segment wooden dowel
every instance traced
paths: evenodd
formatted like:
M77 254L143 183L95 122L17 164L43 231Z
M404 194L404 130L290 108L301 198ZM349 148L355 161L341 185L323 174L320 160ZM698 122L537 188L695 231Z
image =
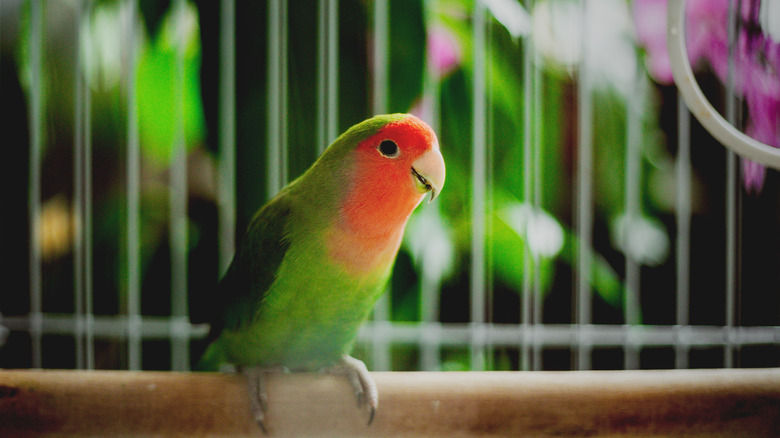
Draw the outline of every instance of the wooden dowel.
M367 426L368 411L356 408L356 401L345 378L333 375L274 373L268 376L267 427L271 436L683 436L780 436L780 369L726 370L524 372L372 373L380 394L379 410L372 426ZM132 372L114 371L0 371L0 436L89 435L263 436L250 416L246 386L243 376L211 373Z

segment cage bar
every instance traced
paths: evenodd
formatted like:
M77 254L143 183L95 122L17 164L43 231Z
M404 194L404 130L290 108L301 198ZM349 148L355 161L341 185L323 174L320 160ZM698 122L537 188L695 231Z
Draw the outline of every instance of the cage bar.
M92 96L90 86L85 86L84 91L84 188L84 216L83 220L84 244L84 273L85 279L84 288L85 329L86 357L85 364L87 370L95 369L95 350L93 326L94 322L93 237L93 182L92 159L93 155L92 128ZM87 0L87 6L84 11L85 15L83 19L88 20L91 14L92 0ZM87 33L87 46L91 41L91 34Z
M738 170L739 160L735 152L728 148L726 152L726 199L725 204L726 230L726 270L725 323L726 327L734 327L737 321L738 278L737 265L737 255L739 250L738 235L739 217L740 212L738 194ZM729 4L727 29L729 37L728 58L728 69L726 81L726 119L732 126L737 126L738 118L735 91L735 51L739 12L742 0L730 0ZM730 368L734 366L734 347L727 337L724 352L724 361L725 367Z
M534 175L534 192L533 199L535 211L541 211L544 204L542 188L542 173L544 158L543 135L544 131L543 114L545 114L545 99L543 95L543 78L542 71L538 63L538 55L532 46L532 51L528 54L532 59L533 89L533 106L536 110L533 119L533 129L534 137L533 141ZM533 297L532 301L533 311L532 316L533 320L532 333L530 337L533 341L533 359L531 365L531 370L542 370L542 355L541 346L537 341L535 329L544 323L542 316L543 306L541 271L538 258L534 263ZM529 9L536 4L536 0L529 0L532 2ZM533 39L533 31L528 35Z
M428 324L429 330L423 333L419 343L420 353L419 368L424 371L433 371L441 369L441 353L438 335L440 312L441 284L440 272L431 272L431 262L425 257L418 260L420 267L420 320ZM440 133L441 82L440 73L433 64L430 57L426 57L426 65L423 75L423 84L422 101L417 108L420 112L419 116L430 125L435 132ZM439 201L425 206L423 210L417 213L419 220L431 223L439 220ZM440 3L436 0L425 0L424 5L424 17L434 27L439 20L435 17L436 9ZM448 146L439 144L445 152ZM430 40L430 29L427 36Z
M268 96L267 119L267 131L266 135L268 147L267 172L267 199L273 198L286 184L288 178L287 171L288 151L287 112L288 87L287 66L288 61L287 20L288 6L286 0L276 0L268 2L268 53L267 58L268 72L267 92Z
M690 114L681 95L677 94L677 142L678 150L676 160L675 174L677 179L676 190L676 198L675 221L677 225L676 246L676 313L675 322L678 329L682 330L688 327L690 307L690 273L691 239L692 200L691 179L692 172L690 134ZM689 348L676 339L675 344L675 368L688 368L688 362Z
M2 8L0 8L0 43L1 45L3 41L2 34L3 27L2 24L3 19ZM0 83L2 83L2 72L1 74L2 68L2 61L0 58Z
M339 106L338 94L339 76L338 78L339 63L338 0L320 0L318 11L318 36L317 75L317 140L318 154L322 153L325 149L338 135Z
M84 330L84 259L83 230L80 222L84 219L83 198L84 151L83 138L84 117L83 104L83 88L81 66L82 60L80 22L81 22L83 3L77 2L74 22L77 45L74 78L74 120L73 163L73 206L74 228L73 251L74 255L73 270L74 296L74 312L77 322L77 328L75 336L76 369L85 369L84 357L85 349L83 334Z
M641 190L642 169L641 165L643 136L641 126L641 110L639 106L644 96L641 77L644 73L638 68L634 78L634 86L638 91L634 98L629 98L626 103L626 154L625 187L625 228L621 231L625 246L624 250L625 260L625 281L624 320L627 325L637 325L641 323L641 303L640 299L641 289L641 266L634 256L631 245L627 241L632 237L628 234L634 232L636 223L642 219ZM639 352L629 339L624 348L624 369L639 369ZM637 55L637 66L640 66L640 59Z
M523 193L523 202L528 206L532 206L535 213L541 210L541 164L540 151L541 124L537 116L541 111L540 85L541 78L535 60L536 52L534 46L533 32L529 32L523 39L523 73L524 82L523 105L523 161L524 165L522 173L524 182ZM533 252L528 240L528 229L525 235L523 277L520 324L525 327L526 334L521 345L520 369L525 370L538 369L540 352L535 347L534 332L530 328L541 322L540 272L540 262L539 255ZM528 0L525 7L531 11L534 4L533 0Z
M41 209L42 161L42 151L44 139L44 118L45 114L43 96L43 46L44 24L43 10L44 6L40 0L31 0L30 5L30 42L29 47L30 69L30 90L29 97L30 119L29 123L30 131L30 141L28 201L30 227L29 248L30 292L30 313L29 328L32 344L32 368L41 368L43 355L41 342L43 334L42 323L42 296L43 284L41 238Z
M389 101L388 95L390 51L390 3L386 0L377 0L372 4L372 44L369 61L372 74L371 85L371 105L372 115L388 113ZM320 59L319 68L326 71L317 74L322 75L319 83L324 87L320 91L323 107L337 108L337 102L333 102L338 91L330 88L338 83L329 83L331 75L337 75L338 69L331 66L338 63L338 44L335 40L339 32L331 30L329 26L337 26L338 22L331 17L330 7L330 1L321 0L321 20L320 37L324 37L328 45L321 48L323 55ZM391 312L390 296L393 293L389 284L374 306L372 318L376 323L377 330L373 330L371 344L371 356L373 369L385 371L392 369L391 341L382 327L390 324ZM318 120L322 124L322 132L328 132L332 129L326 125L336 123L338 118L330 118L327 114L322 117L318 114ZM326 138L317 146L323 148L334 138Z
M776 345L780 336L780 328L773 326L747 327L734 327L725 332L722 326L691 325L684 327L657 325L628 326L622 325L591 325L584 331L574 324L544 324L529 328L539 346L553 348L574 348L581 340L595 347L620 347L624 345L626 337L631 337L638 347L668 346L676 343L686 348L722 347L725 335L729 337L736 346L767 346ZM357 341L367 343L371 341L376 330L381 329L394 345L419 345L420 339L426 336L426 332L435 333L442 347L463 347L476 337L475 330L481 330L481 336L489 337L494 347L516 347L524 339L523 327L518 328L516 324L488 324L478 327L470 323L439 323L368 321L359 331ZM95 315L94 324L94 335L96 339L125 341L129 335L126 329L129 322L126 315L109 316ZM137 324L145 339L170 339L173 323L170 317L147 316ZM45 314L41 317L41 328L46 334L74 335L77 322L73 315ZM26 330L30 324L28 316L3 316L3 324L12 331ZM210 329L207 324L187 325L190 338L204 338Z
M485 323L487 300L486 243L485 238L487 227L486 205L487 201L487 177L486 173L487 161L487 77L486 42L487 25L486 8L479 2L475 2L473 10L473 62L474 66L473 85L473 122L471 205L471 236L470 321L474 328L472 332L474 336L470 343L471 359L471 368L475 370L484 370L487 361L485 347L486 342Z
M593 257L593 223L594 219L593 204L593 178L592 101L592 86L590 74L590 58L586 56L589 38L589 0L581 0L580 5L580 63L577 78L577 121L578 125L577 140L576 212L577 258L575 293L575 321L583 327L583 333L592 321L592 292L591 285ZM575 368L581 370L590 369L591 348L586 342L577 344Z
M218 192L219 236L219 276L221 277L227 270L236 248L236 136L236 89L235 30L235 0L221 0L220 5L220 42L219 105L219 157L217 187Z
M176 50L174 92L174 136L171 148L171 158L169 192L170 214L169 226L171 254L171 315L174 320L188 321L188 300L187 295L188 281L188 255L189 237L187 173L187 151L184 130L184 53L186 45L185 11L186 5L185 0L176 0L172 7L176 21L175 27L176 37ZM184 371L189 369L189 339L180 336L178 330L171 333L171 359L172 369L176 371Z
M94 337L92 331L93 307L92 251L92 188L91 93L84 71L84 51L91 43L89 20L92 3L88 0L80 0L77 4L75 19L76 43L76 58L74 80L74 190L73 194L74 228L73 250L74 254L74 309L79 322L76 332L76 369L94 369ZM87 32L82 32L86 25Z
M370 52L371 58L372 74L372 95L371 106L373 114L384 114L387 112L388 100L389 66L389 34L390 30L389 21L389 4L387 0L375 0L372 6L373 15L372 24L372 48Z
M142 366L141 306L140 249L141 226L140 219L140 157L138 107L136 93L136 84L138 56L137 39L137 0L126 0L128 11L126 15L125 28L126 33L123 39L127 52L124 74L127 82L127 127L126 178L127 182L126 231L125 241L126 247L126 286L126 312L128 316L126 321L128 365L128 370L140 370Z
M495 274L493 246L489 240L489 236L494 236L494 216L495 206L493 193L495 188L493 182L494 174L493 169L496 162L494 154L495 137L493 127L495 123L492 94L495 90L494 79L496 72L493 62L487 62L491 59L495 59L494 38L494 23L495 17L486 5L484 9L485 17L485 83L484 87L485 121L484 180L484 232L483 236L484 250L485 291L484 306L486 312L484 323L476 325L477 343L483 342L483 351L482 356L484 360L482 370L490 370L494 368L494 356L495 350L489 331L481 330L482 325L486 327L494 322L494 294ZM512 146L517 147L517 142Z

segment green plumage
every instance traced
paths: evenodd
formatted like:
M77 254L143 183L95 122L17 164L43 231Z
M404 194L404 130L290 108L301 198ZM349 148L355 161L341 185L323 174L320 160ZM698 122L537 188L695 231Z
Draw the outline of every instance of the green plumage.
M293 369L316 369L332 364L349 351L359 328L383 290L391 270L392 261L369 272L357 274L349 271L328 256L328 246L354 171L354 150L361 141L371 136L388 123L402 119L404 114L375 117L353 127L338 138L306 173L290 184L256 213L240 243L233 261L217 290L219 305L223 309L222 318L212 321L212 335L214 339L199 362L199 369L214 370L222 363L244 366L283 366Z

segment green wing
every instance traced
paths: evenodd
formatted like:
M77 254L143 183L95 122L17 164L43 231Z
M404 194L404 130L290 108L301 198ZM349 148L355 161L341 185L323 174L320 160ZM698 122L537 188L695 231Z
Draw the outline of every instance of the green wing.
M219 284L217 290L219 303L222 310L222 320L212 321L211 339L215 338L224 329L233 330L246 326L255 318L267 291L275 279L276 273L289 247L289 242L285 235L291 207L291 203L285 191L261 208L252 219L245 234L239 243L236 254L227 272Z

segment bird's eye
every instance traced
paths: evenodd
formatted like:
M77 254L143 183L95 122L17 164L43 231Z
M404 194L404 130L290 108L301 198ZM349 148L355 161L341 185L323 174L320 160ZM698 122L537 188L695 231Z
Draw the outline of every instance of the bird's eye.
M399 147L394 141L390 140L383 140L377 148L382 155L389 158L396 158L399 154Z

